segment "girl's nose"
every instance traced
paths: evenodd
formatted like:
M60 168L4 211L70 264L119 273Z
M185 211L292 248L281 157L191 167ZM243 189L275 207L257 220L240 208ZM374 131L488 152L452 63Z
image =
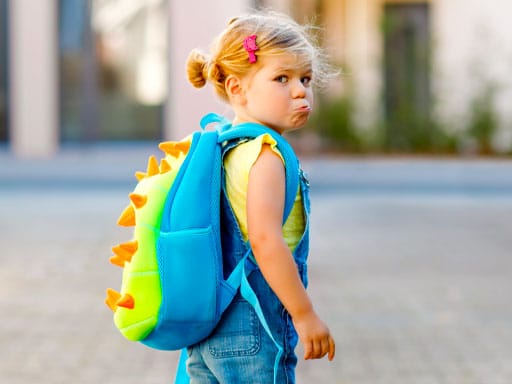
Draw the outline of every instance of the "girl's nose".
M306 95L306 89L304 85L300 80L297 80L293 82L292 93L292 97L295 98L304 98Z

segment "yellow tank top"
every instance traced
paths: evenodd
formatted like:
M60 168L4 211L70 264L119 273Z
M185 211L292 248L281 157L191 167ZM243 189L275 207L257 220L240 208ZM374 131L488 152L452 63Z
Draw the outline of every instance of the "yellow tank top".
M228 152L224 161L226 180L226 192L239 225L240 229L245 241L248 239L247 222L246 201L249 177L250 170L256 161L264 144L268 144L275 153L283 159L279 151L276 146L276 142L269 134L264 134L254 139L241 144ZM293 251L298 244L301 238L305 228L305 222L301 194L299 190L296 196L294 204L290 214L283 228L283 237L290 250Z

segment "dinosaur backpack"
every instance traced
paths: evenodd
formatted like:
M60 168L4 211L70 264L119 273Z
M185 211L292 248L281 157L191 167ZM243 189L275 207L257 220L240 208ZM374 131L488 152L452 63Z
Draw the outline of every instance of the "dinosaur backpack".
M265 133L270 134L276 141L285 163L286 177L286 192L283 225L292 208L299 183L298 161L291 147L281 136L269 128L253 123L243 123L232 127L229 121L216 114L208 114L200 121L201 129L179 142L163 142L158 147L166 154L159 163L153 155L149 159L146 172L137 172L138 183L133 192L129 194L130 203L119 218L118 225L134 227L133 239L112 248L114 255L109 259L113 264L123 267L121 290L108 289L105 302L114 312L114 324L128 340L138 341L150 347L163 350L178 350L194 344L207 337L213 330L238 290L253 305L264 327L269 333L257 299L246 278L254 266L249 267L250 249L228 277L224 279L221 243L220 202L223 179L222 155L225 149L245 139L253 138ZM204 130L211 123L218 123L214 130ZM280 352L281 347L274 341Z

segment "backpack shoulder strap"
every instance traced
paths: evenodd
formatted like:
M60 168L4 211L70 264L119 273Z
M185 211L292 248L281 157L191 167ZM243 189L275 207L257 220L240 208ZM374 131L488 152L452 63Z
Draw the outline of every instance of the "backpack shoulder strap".
M200 121L200 125L203 130L205 130L207 126L208 125L212 123L216 123L220 124L221 127L227 126L231 126L231 122L229 120L222 116L218 114L214 113L209 113L202 117ZM218 132L223 130L218 127L217 128Z

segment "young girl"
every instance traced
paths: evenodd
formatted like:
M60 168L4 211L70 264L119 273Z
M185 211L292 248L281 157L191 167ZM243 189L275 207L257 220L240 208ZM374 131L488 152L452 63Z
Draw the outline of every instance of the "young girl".
M223 209L223 250L227 268L232 267L245 253L248 239L258 268L249 275L249 281L259 300L273 338L283 347L283 354L277 366L277 383L293 383L297 359L294 352L298 337L304 346L304 359L335 358L335 344L327 326L318 316L306 291L306 261L308 250L308 220L309 210L308 185L303 175L293 208L284 225L282 224L285 198L285 169L282 158L271 135L266 134L240 144L226 153L224 158L225 176L225 202ZM189 81L198 88L211 81L219 97L229 103L234 112L233 126L247 121L267 126L280 134L303 127L311 113L313 102L313 85L326 79L325 65L321 62L318 50L311 41L306 29L285 16L274 14L255 14L232 19L225 30L216 40L209 56L195 50L191 52L187 65ZM219 383L257 383L268 384L274 382L274 366L277 350L271 338L263 328L253 308L238 294L223 316L216 330L204 341L190 348L187 369L192 384Z

